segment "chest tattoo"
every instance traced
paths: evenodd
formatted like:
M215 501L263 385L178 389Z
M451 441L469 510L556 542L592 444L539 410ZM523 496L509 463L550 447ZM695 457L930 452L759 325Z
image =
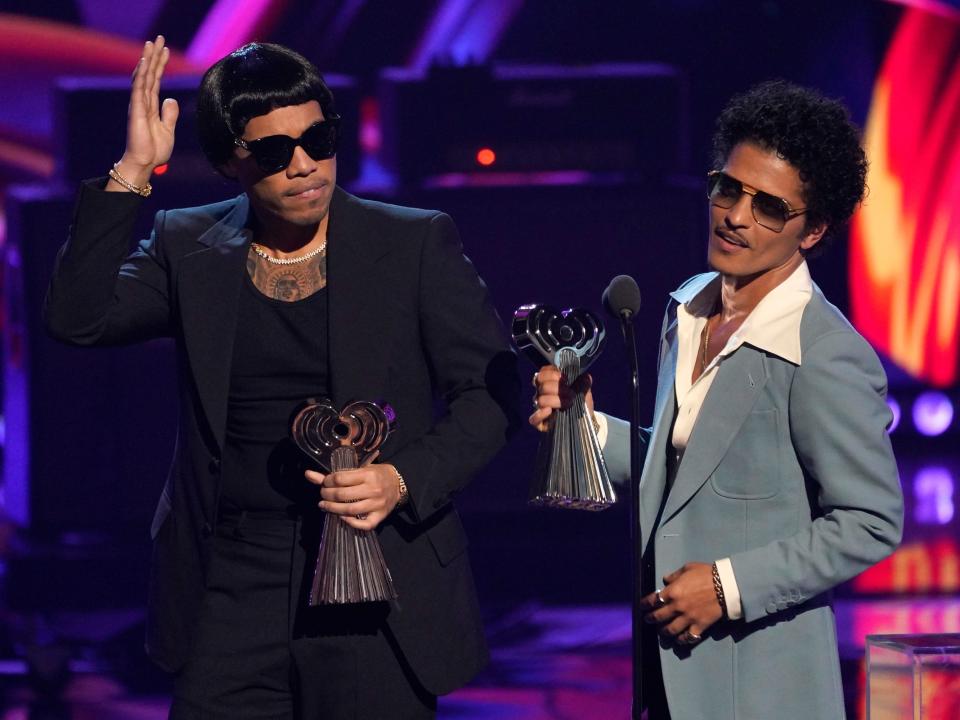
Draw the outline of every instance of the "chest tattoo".
M280 265L272 263L260 257L251 249L247 258L247 271L255 287L266 296L280 301L293 302L308 297L326 286L327 276L325 254L312 258L302 263Z

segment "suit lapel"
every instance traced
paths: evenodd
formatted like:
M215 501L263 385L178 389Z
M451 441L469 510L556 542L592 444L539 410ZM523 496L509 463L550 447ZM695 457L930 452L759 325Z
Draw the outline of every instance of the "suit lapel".
M722 362L701 408L664 510L662 522L668 521L700 489L717 467L754 406L768 378L763 353L748 345L744 345Z
M666 484L666 461L667 443L676 402L675 379L677 352L677 342L676 333L677 323L675 313L672 321L667 327L662 342L663 351L660 363L652 430L645 462L641 477L639 515L641 524L642 546L645 552L661 503Z
M222 449L224 441L232 355L238 311L239 292L241 287L250 237L245 228L249 207L246 196L239 196L233 210L198 239L205 247L183 257L177 279L180 310L186 351L200 402L218 447Z
M363 206L363 202L337 187L331 205L328 240L329 358L331 396L339 408L353 400L380 401L385 387L390 348L385 344L389 336L386 309L392 290L390 274L379 261L392 247L392 239L384 235L382 224L373 222L370 211Z

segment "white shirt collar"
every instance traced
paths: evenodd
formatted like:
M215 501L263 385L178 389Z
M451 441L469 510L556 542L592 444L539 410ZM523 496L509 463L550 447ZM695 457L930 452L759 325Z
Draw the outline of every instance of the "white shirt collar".
M800 325L804 310L812 295L813 285L808 267L804 260L792 274L763 297L720 353L718 359L730 354L745 343L778 356L796 365L801 365ZM678 307L678 332L683 336L687 336L701 328L706 316L716 305L720 290L720 275L716 275L689 300Z

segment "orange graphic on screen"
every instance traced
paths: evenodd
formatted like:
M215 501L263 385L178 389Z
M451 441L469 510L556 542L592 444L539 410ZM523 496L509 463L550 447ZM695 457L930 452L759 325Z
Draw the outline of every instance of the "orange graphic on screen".
M938 386L949 386L958 380L958 320L960 316L960 49L960 23L923 10L906 9L875 84L863 142L871 165L868 176L869 195L852 222L850 257L851 306L854 323L873 345L917 378Z

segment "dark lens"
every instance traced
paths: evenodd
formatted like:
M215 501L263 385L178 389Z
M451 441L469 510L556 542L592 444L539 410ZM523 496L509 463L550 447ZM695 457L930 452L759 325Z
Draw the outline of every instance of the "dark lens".
M300 139L300 144L311 158L317 161L332 158L337 153L338 134L338 123L331 121L324 121L313 125L304 132Z
M293 139L283 135L273 135L248 143L248 148L253 155L258 165L263 171L271 174L280 171L288 166L292 157L295 144Z
M718 173L710 177L710 198L713 203L719 207L728 208L732 207L739 199L742 193L742 186L740 182L730 177L723 173Z
M788 211L783 200L764 192L757 192L753 199L753 206L755 214L755 218L759 224L772 230L779 231L784 227L787 217Z

